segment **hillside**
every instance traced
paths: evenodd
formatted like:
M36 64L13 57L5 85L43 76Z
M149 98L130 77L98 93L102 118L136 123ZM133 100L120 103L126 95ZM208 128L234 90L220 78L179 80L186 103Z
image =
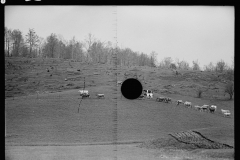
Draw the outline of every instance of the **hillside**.
M217 143L221 143L234 146L234 101L223 95L223 89L225 84L222 79L216 79L219 75L208 72L179 71L182 75L176 76L173 71L147 67L129 67L118 66L116 69L106 64L90 64L58 59L41 59L7 58L5 61L5 116L6 121L5 140L7 148L7 155L15 154L14 146L70 146L95 145L100 144L107 145L112 143L127 144L144 143L150 141L159 147L156 143L159 138L170 139L169 134L192 130L199 132ZM154 99L132 100L128 100L121 96L120 87L116 83L116 76L115 72L117 72L117 80L122 80L132 77L137 77L141 82L144 89L152 89L154 92ZM217 110L214 114L205 112L200 112L193 109L182 106L176 106L175 102L171 104L154 101L159 96L171 97L174 101L180 99L191 102L195 105L214 104L218 106ZM208 87L210 83L215 83L216 85L203 94L202 98L196 98L196 89L200 88ZM81 100L78 90L84 88L84 76L85 78L85 88L89 90L90 98ZM231 117L225 117L221 114L220 109L227 109L231 111ZM105 93L105 99L98 99L95 93ZM178 142L177 146L187 147ZM194 151L194 154L201 154L202 152ZM170 144L171 140L165 140ZM41 148L37 153L42 152ZM138 148L142 151L144 148ZM230 156L232 158L232 149ZM216 82L212 82L214 78Z

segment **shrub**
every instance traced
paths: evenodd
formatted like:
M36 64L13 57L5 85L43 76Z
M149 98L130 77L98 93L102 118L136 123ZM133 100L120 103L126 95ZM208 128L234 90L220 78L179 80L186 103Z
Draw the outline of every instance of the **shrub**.
M230 98L230 100L231 100L234 93L234 83L233 82L229 82L225 87L225 93L229 94ZM224 93L224 95L225 95L225 94Z
M198 89L197 92L197 98L201 98L202 96L203 91L200 89Z
M171 63L170 66L171 69L177 69L176 65L173 63Z

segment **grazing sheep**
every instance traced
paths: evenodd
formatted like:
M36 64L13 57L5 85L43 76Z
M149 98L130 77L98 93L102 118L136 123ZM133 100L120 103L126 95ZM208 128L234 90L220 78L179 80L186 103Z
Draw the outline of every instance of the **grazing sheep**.
M150 90L145 90L144 88L143 92L144 90L144 94L142 95L144 95L148 98L153 98L153 92Z
M156 101L161 102L165 100L165 97L160 97L156 98Z
M144 95L141 95L137 98L141 99L145 97Z
M230 116L232 114L230 112L227 112L223 113L225 118L225 116Z
M165 104L166 103L172 102L171 98L166 97L164 100Z
M117 81L117 85L122 85L123 81Z
M80 96L82 96L84 94L89 94L88 90L80 90L77 92L80 92Z
M97 97L100 98L104 98L104 94L97 94Z
M184 104L182 100L177 100L177 105L182 104Z
M84 93L83 95L82 93L82 98L89 98L91 96L88 94Z
M187 107L192 107L192 103L187 101L183 104Z
M196 110L200 110L200 112L202 108L201 107L201 106L196 105L194 107Z
M207 111L209 107L209 105L205 105L205 104L200 108L204 111Z
M217 106L213 105L212 104L209 108L210 113L214 113L217 109Z
M230 116L231 114L229 110L225 110L221 109L221 111L225 118L225 116Z

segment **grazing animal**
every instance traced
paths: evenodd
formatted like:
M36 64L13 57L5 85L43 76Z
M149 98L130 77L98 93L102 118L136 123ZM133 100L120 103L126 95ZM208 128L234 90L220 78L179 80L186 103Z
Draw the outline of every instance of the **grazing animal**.
M225 116L230 116L231 114L229 110L225 110L221 109L221 111L225 118Z
M214 113L217 109L217 106L213 105L212 104L209 108L210 113Z
M181 100L177 100L177 105L182 104L183 104L183 101Z
M183 104L187 107L192 107L192 103L187 101Z
M156 101L161 102L165 100L165 97L160 97L156 98Z
M122 85L123 82L121 81L117 81L117 85Z
M80 92L80 96L82 96L84 94L89 94L88 90L80 90L77 92Z
M82 98L89 98L91 96L88 94L84 93L83 95L82 93Z
M141 99L145 97L144 95L141 95L137 98Z
M165 103L173 102L171 100L171 98L166 97L164 100Z
M153 94L151 90L142 90L144 91L144 95L148 98L153 98Z
M209 105L205 105L205 104L201 107L202 111L207 111L209 107Z
M104 94L97 94L97 97L100 98L104 98Z
M201 106L196 105L194 107L196 110L200 110L200 112L202 108L201 107Z

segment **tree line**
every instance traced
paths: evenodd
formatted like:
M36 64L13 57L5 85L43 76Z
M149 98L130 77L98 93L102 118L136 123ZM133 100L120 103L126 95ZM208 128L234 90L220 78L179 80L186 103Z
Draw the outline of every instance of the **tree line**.
M85 37L83 41L76 40L75 36L69 40L64 39L64 37L58 34L52 33L47 37L43 38L37 35L34 29L29 29L27 35L23 36L23 34L20 30L16 29L12 30L5 27L5 56L19 57L44 58L55 58L72 59L81 62L105 63L109 64L113 63L112 55L117 52L117 64L127 66L144 66L164 68L172 69L195 70L214 71L218 72L229 71L229 70L233 71L234 67L234 60L232 60L232 66L230 66L222 60L218 61L215 66L211 61L208 65L206 65L201 69L200 65L198 60L192 61L192 68L187 61L182 60L180 61L177 57L174 62L171 57L164 57L159 63L157 60L157 54L154 50L149 55L142 52L137 52L133 51L129 48L125 48L113 47L113 45L110 41L106 42L103 42L97 39L90 33Z
M145 66L156 67L156 52L153 51L150 56L144 53L135 52L128 48L115 48L110 41L106 42L101 41L96 39L90 32L83 41L79 41L74 37L68 41L63 38L63 36L52 33L47 37L45 39L37 35L34 29L29 29L28 33L24 36L20 30L16 29L12 30L5 27L5 56L10 57L19 57L38 58L36 57L45 58L54 58L73 59L77 61L84 62L102 63L106 63L110 64L113 63L112 54L117 53L117 64L120 65L132 66L133 65Z

